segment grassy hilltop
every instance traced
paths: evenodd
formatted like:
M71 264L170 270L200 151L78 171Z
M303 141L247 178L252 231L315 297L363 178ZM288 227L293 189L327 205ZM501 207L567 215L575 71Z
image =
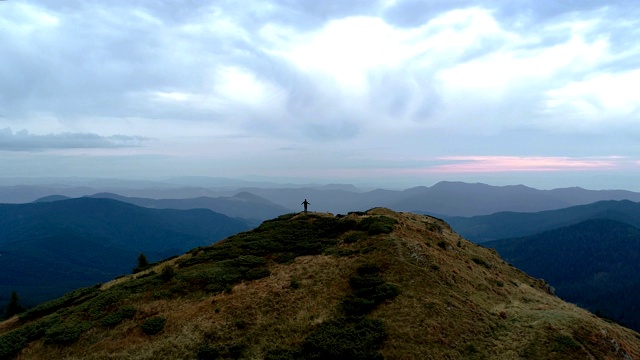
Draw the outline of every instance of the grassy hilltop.
M197 248L184 255L157 264L144 271L97 286L76 291L0 323L0 358L35 359L45 358L92 359L333 359L337 358L386 359L636 359L640 358L640 334L599 318L550 294L548 286L504 262L496 253L460 238L445 222L432 217L378 209L341 216L319 213L284 215L250 231L226 239L212 246Z

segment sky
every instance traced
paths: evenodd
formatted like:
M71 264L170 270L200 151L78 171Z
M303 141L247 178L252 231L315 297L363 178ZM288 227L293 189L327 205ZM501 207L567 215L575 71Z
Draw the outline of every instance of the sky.
M446 179L497 185L522 184L540 188L579 186L592 189L626 189L640 192L640 5L636 1L442 0L299 0L266 1L127 0L0 0L0 177L72 176L77 177L157 179L178 176L200 176L350 183L386 187L428 186Z

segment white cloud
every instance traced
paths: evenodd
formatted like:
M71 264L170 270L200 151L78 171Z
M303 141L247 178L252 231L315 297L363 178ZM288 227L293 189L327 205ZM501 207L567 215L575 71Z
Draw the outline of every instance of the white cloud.
M633 88L640 78L637 11L623 3L558 5L503 2L432 2L387 0L376 2L180 2L78 2L76 6L41 0L0 2L0 31L12 35L0 44L0 128L28 129L31 149L48 149L57 134L91 134L107 140L114 134L158 139L152 142L141 141L135 151L161 155L199 158L210 151L221 153L224 145L242 144L244 156L233 154L238 168L250 168L257 154L286 164L299 164L306 155L279 152L275 149L313 147L320 152L318 166L356 167L373 153L405 157L414 154L506 156L563 156L580 149L578 156L622 155L639 157L635 145L640 129L637 92ZM109 153L118 150L106 146L91 151Z

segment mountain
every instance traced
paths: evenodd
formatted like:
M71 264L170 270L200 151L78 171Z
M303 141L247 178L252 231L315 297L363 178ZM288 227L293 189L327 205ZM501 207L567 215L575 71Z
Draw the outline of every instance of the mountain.
M462 239L447 224L435 218L378 208L341 217L324 213L290 214L266 222L257 228L166 261L150 269L94 287L80 289L0 323L0 357L98 359L104 358L183 359L249 358L254 359L562 359L631 359L640 357L640 334L600 318L549 293L548 286L504 262L495 252Z
M519 237L536 234L541 232L574 224L590 219L608 219L620 221L636 226L640 226L640 203L624 200L618 201L600 201L595 203L555 210L532 213L501 212L490 215L469 217L447 217L446 221L459 233L464 237L478 243L507 238Z
M506 210L524 212L536 211L561 208L573 205L548 194L543 191L521 185L509 186L492 186L480 183L472 184L460 182L441 182L412 196L389 205L393 208L404 211L412 211L419 210L425 212L447 215L468 216L493 213Z
M78 197L97 192L91 188L81 187L55 186L29 185L17 185L15 186L0 186L0 203L27 203L52 195L57 195L71 197Z
M156 199L132 197L127 197L110 193L100 193L92 195L93 198L108 198L137 205L143 207L161 209L178 209L182 210L202 208L211 210L225 215L231 217L236 217L257 220L256 226L263 220L269 219L287 213L291 212L291 210L248 192L239 192L233 196L227 197L202 197L182 199Z
M35 200L34 202L52 202L54 201L67 200L71 198L66 196L60 195L50 195Z
M65 200L24 204L0 204L0 260L2 264L0 275L0 294L4 295L16 290L27 304L32 305L53 298L73 289L111 279L116 276L130 272L136 263L137 256L142 252L152 261L183 253L192 248L209 244L249 228L245 222L203 209L187 210L167 210L148 209L109 199L76 198Z
M553 286L560 297L589 309L595 311L635 329L640 331L640 252L640 229L622 222L606 219L592 219L573 225L525 237L488 242L483 245L497 250L504 259L533 276L545 279Z
M130 198L176 200L202 198L230 199L239 193L247 192L267 200L280 209L259 210L254 219L266 219L277 215L273 210L291 209L298 210L305 197L311 204L310 210L337 213L365 210L375 206L383 206L398 211L410 211L442 217L488 215L502 211L533 212L552 210L607 200L623 200L640 201L640 193L621 190L589 190L576 187L548 190L540 190L522 185L494 186L485 184L444 181L430 187L422 186L401 190L379 189L364 191L350 184L283 184L222 178L202 177L183 177L154 181L141 181L110 179L57 178L0 180L0 185L20 181L26 185L14 186L0 186L0 203L27 203L51 195L60 195L72 198L100 193L108 193ZM228 216L247 218L246 214L239 209ZM202 205L223 213L217 206ZM176 204L170 204L166 208L172 208Z
M465 217L485 215L506 211L521 212L535 212L559 209L574 206L587 204L603 200L627 200L640 201L640 193L618 190L589 190L578 188L543 190L536 189L522 185L502 186L493 186L479 183L475 184L443 181L430 187L420 186L401 191L380 189L364 192L344 187L329 187L323 188L309 187L287 188L267 188L247 187L238 190L252 193L288 208L297 209L304 198L308 199L313 210L337 213L346 213L350 211L361 211L372 207L381 205L397 211L407 211L446 217L461 216Z

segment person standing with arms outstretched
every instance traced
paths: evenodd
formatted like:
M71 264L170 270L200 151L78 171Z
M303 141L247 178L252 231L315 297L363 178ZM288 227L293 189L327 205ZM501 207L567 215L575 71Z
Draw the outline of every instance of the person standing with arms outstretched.
M304 206L304 213L307 213L307 208L310 203L309 203L306 198L301 204Z

